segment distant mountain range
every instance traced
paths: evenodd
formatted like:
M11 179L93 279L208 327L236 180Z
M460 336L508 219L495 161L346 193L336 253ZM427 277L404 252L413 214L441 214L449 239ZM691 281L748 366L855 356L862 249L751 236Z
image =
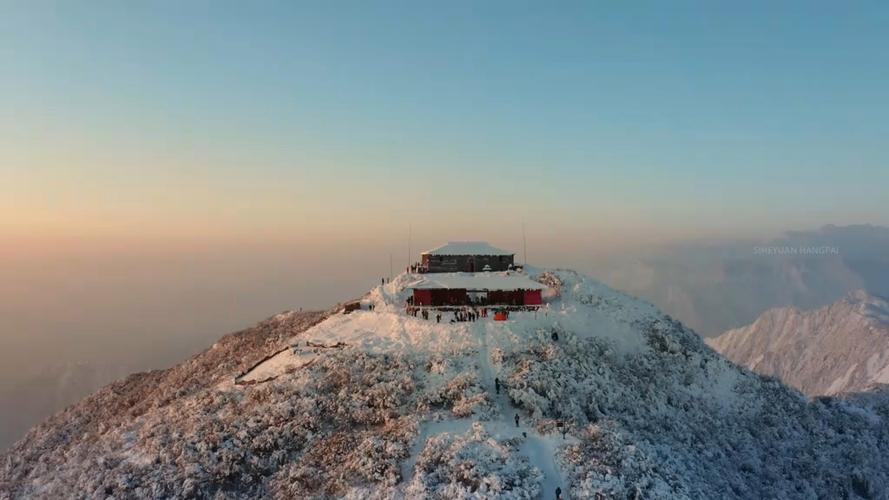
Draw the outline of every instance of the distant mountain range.
M758 373L774 376L809 395L828 395L869 390L881 384L889 384L889 301L861 290L852 293L832 304L815 310L803 311L794 307L782 307L768 310L749 326L729 331L717 337L705 340L709 345L733 361Z
M791 231L778 238L766 241L742 240L723 242L709 241L646 249L625 255L589 270L610 285L646 299L706 337L718 335L728 330L751 324L762 312L775 307L793 306L805 309L814 309L833 303L852 291L864 289L881 296L889 296L889 228L869 225L828 226L812 231Z

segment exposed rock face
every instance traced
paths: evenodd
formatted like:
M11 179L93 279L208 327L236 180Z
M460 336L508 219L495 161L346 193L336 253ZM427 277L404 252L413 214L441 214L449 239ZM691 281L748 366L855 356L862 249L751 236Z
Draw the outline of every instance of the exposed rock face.
M858 290L828 306L813 311L802 311L796 308L778 308L767 311L749 326L729 331L718 337L705 340L709 345L733 361L758 373L773 376L809 395L827 395L868 390L877 384L889 384L889 304L886 300Z

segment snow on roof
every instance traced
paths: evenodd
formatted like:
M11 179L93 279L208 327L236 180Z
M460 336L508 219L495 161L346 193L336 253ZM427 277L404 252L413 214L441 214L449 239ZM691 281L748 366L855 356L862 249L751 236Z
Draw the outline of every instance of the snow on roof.
M504 255L513 255L515 253L494 247L483 241L451 241L446 244L425 252L422 254L439 255L493 255L497 256Z
M420 289L455 289L478 290L544 290L546 286L529 278L527 275L507 272L499 273L437 273L426 275L420 279L408 285L407 288Z

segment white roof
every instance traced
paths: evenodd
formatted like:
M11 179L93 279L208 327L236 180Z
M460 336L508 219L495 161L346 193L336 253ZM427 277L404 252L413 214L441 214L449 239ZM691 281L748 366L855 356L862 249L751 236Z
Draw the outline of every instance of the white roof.
M505 255L513 255L515 253L494 247L486 242L480 241L451 241L446 244L425 252L422 254L439 255L447 255L451 256L458 255L484 255L488 256L492 255L496 256Z
M544 290L546 286L531 279L526 275L513 272L499 272L489 273L431 273L408 285L407 288L418 289L454 289L481 290Z

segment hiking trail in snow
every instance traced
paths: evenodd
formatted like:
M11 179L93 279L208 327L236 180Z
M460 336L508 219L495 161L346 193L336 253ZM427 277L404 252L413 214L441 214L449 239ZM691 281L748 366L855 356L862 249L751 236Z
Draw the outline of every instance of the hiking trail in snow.
M499 420L490 423L490 431L499 437L518 437L523 431L527 434L520 448L521 452L527 456L530 462L544 473L539 498L555 498L556 487L562 487L562 499L567 499L567 489L554 457L555 450L552 441L542 436L534 429L523 425L529 421L528 417L520 415L519 425L515 426L514 415L518 415L518 408L514 407L507 396L505 384L501 380L501 394L496 389L494 369L491 360L488 342L489 335L494 332L510 334L507 324L481 320L471 325L479 337L479 369L489 393L499 410Z
M409 456L401 463L401 473L406 485L413 474L418 458L425 446L429 437L443 433L461 434L467 432L475 422L480 422L489 433L498 440L515 439L520 441L519 452L527 458L530 464L538 468L543 475L540 492L537 498L544 499L556 498L556 488L562 488L562 500L567 499L567 486L555 460L555 453L558 446L556 438L540 435L533 427L527 426L531 421L529 416L519 414L520 410L510 402L505 384L501 380L501 392L497 393L495 379L499 374L497 368L493 365L489 345L489 337L493 335L504 336L514 335L507 322L496 323L490 319L480 318L475 322L469 322L458 325L468 330L469 336L477 342L477 364L479 372L480 383L486 390L496 411L494 417L488 421L469 418L439 421L427 421L420 423L418 433L411 447ZM514 418L518 413L521 418L517 427Z

